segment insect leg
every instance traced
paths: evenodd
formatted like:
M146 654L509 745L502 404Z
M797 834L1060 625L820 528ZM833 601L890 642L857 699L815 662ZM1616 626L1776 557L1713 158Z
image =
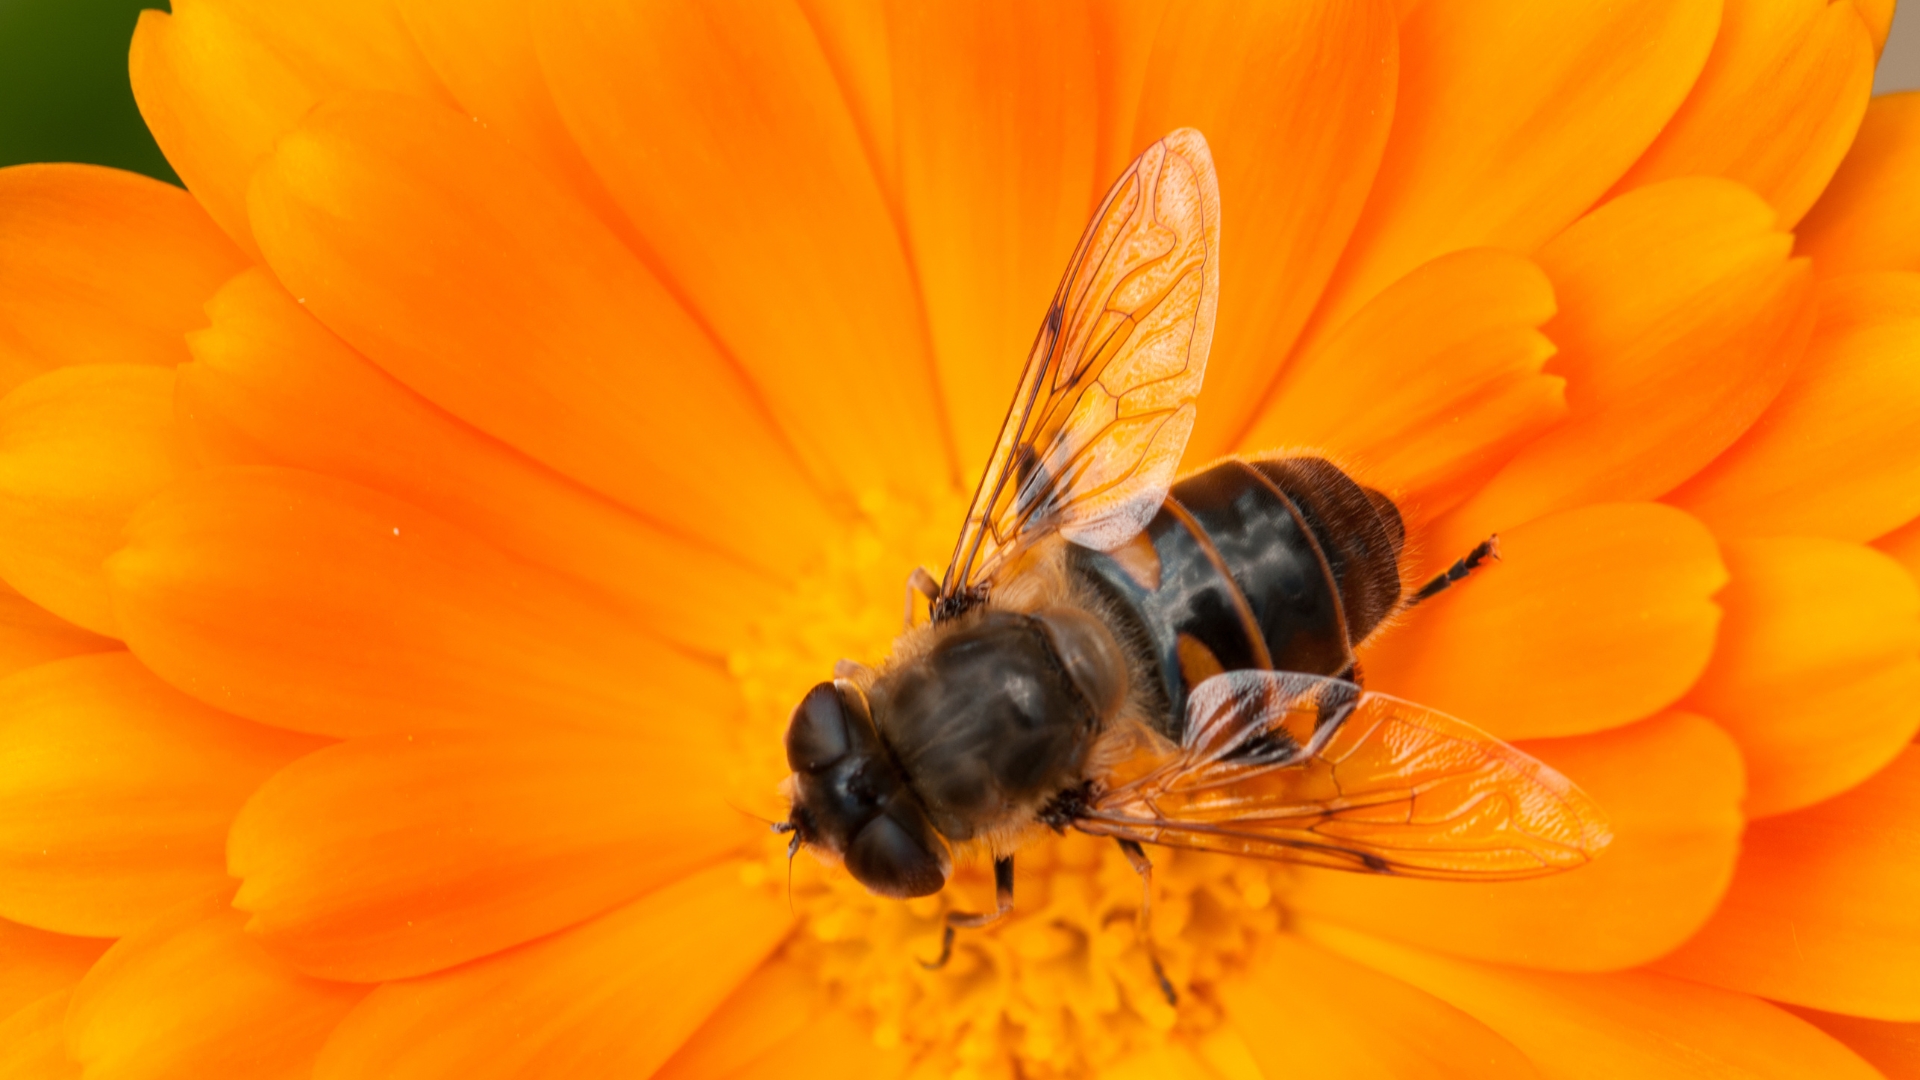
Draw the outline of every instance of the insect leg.
M914 613L914 602L916 593L930 602L938 598L940 585L924 567L916 567L907 578L904 609L904 627L911 630L915 624Z
M1170 1006L1178 1006L1177 994L1160 962L1150 934L1150 925L1152 890L1152 864L1141 845L1136 841L1123 838L1116 840L1132 867L1142 878L1143 893L1138 930L1140 940L1147 953L1153 972L1166 999Z
M1013 908L1014 865L1012 855L995 859L994 868L996 892L996 909L990 913L949 912L946 916L939 956L932 962L922 961L922 966L928 970L939 970L950 960L957 928L982 928L997 921Z
M1496 534L1482 542L1446 570L1428 582L1405 602L1403 609L1412 607L1428 599L1468 576L1489 558L1498 559L1498 538Z

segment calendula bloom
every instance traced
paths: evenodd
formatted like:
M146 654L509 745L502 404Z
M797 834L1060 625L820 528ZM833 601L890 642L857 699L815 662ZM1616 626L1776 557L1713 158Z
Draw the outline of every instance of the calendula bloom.
M130 59L140 109L189 192L109 170L48 164L0 171L0 663L0 1075L25 1077L1069 1077L1920 1075L1920 210L1920 95L1868 96L1893 0L1290 0L1286 3L511 0L179 1L140 20ZM944 911L982 908L991 878L970 864L935 898L886 901L771 835L789 710L841 657L884 658L913 567L941 567L1049 295L1091 207L1136 151L1179 126L1203 131L1219 169L1223 261L1217 333L1188 463L1289 447L1325 453L1399 502L1427 573L1497 531L1504 560L1387 629L1361 654L1368 685L1463 717L1562 770L1607 809L1616 840L1595 864L1550 879L1474 885L1393 880L1157 850L1152 937L1181 1002L1162 998L1135 930L1141 884L1114 845L1073 834L1021 850L1018 909L930 972Z

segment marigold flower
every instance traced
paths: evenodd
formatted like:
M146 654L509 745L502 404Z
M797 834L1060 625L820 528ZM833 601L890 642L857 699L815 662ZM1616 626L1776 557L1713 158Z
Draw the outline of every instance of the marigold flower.
M140 20L130 64L141 111L191 193L106 169L43 164L0 170L0 1075L43 1077L1069 1077L1920 1075L1920 197L1920 95L1867 96L1892 0L1299 0L1275 3L513 0L181 0ZM1153 938L1182 1002L1162 999L1134 932L1139 880L1113 846L1072 835L1022 851L1019 909L926 972L946 909L976 907L992 886L979 865L927 900L884 901L769 835L788 710L841 657L884 657L912 567L941 565L1046 298L1095 200L1137 150L1182 125L1204 131L1219 168L1224 242L1218 329L1190 458L1311 446L1395 497L1429 569L1498 531L1505 561L1384 632L1362 655L1370 685L1463 716L1564 771L1608 809L1617 840L1591 867L1518 884L1416 883L1158 851Z

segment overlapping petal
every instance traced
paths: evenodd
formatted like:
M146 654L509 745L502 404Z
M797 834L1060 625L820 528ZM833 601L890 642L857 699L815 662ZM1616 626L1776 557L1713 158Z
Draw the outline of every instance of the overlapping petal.
M332 1036L314 1071L315 1080L340 1080L376 1075L398 1080L576 1077L585 1073L646 1076L667 1059L763 960L786 932L791 917L773 888L742 884L742 864L724 863L668 886L576 929L440 975L386 984L369 995Z
M1500 534L1501 561L1405 615L1405 626L1387 629L1360 656L1369 686L1449 712L1506 739L1590 733L1648 716L1681 697L1707 666L1721 613L1711 599L1727 579L1713 536L1697 521L1658 503L1612 503L1567 510ZM1428 551L1438 569L1467 549Z
M1743 858L1725 901L1701 932L1658 966L1673 974L1794 1004L1883 1020L1920 1022L1920 820L1920 750L1909 745L1892 764L1852 791L1816 806L1754 823L1745 837Z
M1551 970L1603 972L1644 963L1672 950L1708 920L1726 889L1740 849L1743 768L1738 750L1726 734L1696 715L1673 713L1623 729L1576 738L1525 743L1525 749L1571 778L1605 807L1615 839L1595 862L1567 873L1529 881L1490 884L1434 883L1307 870L1289 905L1322 919L1460 956Z
M70 1000L70 991L63 990L54 992L7 1015L0 1014L0 1080L82 1080L81 1067L66 1054L65 1022Z
M1810 256L1821 273L1829 275L1868 271L1920 271L1920 212L1910 195L1920 181L1920 92L1909 91L1877 97L1869 105L1851 149L1822 198L1798 229L1798 252Z
M201 306L219 283L241 268L242 257L189 196L172 186L122 171L73 164L45 164L0 169L0 365L0 393L54 366L113 363L172 365L184 361L181 334L204 323Z
M725 747L709 725L643 739L443 733L375 737L350 741L307 757L259 788L235 823L228 851L228 868L244 882L233 904L252 915L247 928L309 975L358 981L382 981L433 972L550 933L680 878L748 840L762 826L728 807Z
M166 367L128 364L92 364L58 369L28 381L0 400L0 575L15 590L57 615L95 633L118 636L102 561L118 547L129 517L138 506L192 467L191 455L173 419L174 372Z
M223 715L164 684L124 651L55 661L0 680L0 914L24 923L69 934L116 937L138 930L160 912L227 884L224 851L228 827L240 805L260 782L289 761L319 746L318 741Z
M0 1019L5 1017L49 995L63 993L74 986L111 943L107 940L52 933L0 919Z
M1792 1012L1843 1042L1880 1071L1889 1080L1913 1080L1920 1075L1920 1023L1895 1023L1792 1007Z
M729 715L738 697L718 666L685 655L639 626L602 595L570 579L513 558L461 529L396 498L331 477L280 468L246 467L204 471L149 503L128 527L127 546L109 562L117 618L135 655L170 682L213 705L264 723L332 736L456 729L521 730L563 728L642 732Z
M13 590L0 585L0 676L66 657L114 650L120 647L118 642L82 629L57 617Z
M1739 742L1748 766L1747 814L1761 816L1804 807L1838 794L1886 766L1920 730L1920 589L1894 560L1862 544L1811 538L1736 541L1723 546L1732 582L1717 598L1727 613L1712 661L1687 703L1719 721Z
M309 1075L317 1052L331 1030L366 992L365 987L315 980L298 974L242 932L245 916L228 908L224 891L215 897L184 903L138 933L118 941L77 986L67 1016L68 1054L84 1067L86 1076L103 1080L171 1080L178 1077L226 1077L235 1080L291 1080Z

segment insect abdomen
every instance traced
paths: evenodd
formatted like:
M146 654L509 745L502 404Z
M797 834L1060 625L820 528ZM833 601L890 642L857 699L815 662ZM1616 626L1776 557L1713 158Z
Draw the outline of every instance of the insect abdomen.
M1217 671L1262 668L1338 676L1351 671L1354 647L1398 604L1401 589L1398 562L1404 536L1399 515L1387 498L1357 484L1332 464L1313 457L1252 461L1230 460L1176 483L1159 513L1130 548L1108 554L1079 548L1071 555L1082 578L1106 596L1117 617L1132 623L1130 635L1159 682L1149 697L1163 697L1169 736L1175 734L1191 686Z

